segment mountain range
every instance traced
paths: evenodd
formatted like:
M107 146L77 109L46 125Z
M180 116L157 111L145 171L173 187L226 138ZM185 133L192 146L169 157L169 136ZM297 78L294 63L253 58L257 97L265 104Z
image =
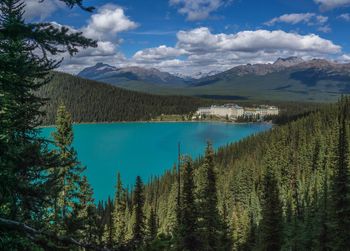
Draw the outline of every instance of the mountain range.
M220 98L236 100L256 100L254 99L277 100L332 101L338 98L340 94L345 94L350 93L350 64L344 64L322 59L303 60L302 58L294 57L280 58L273 63L263 64L250 64L237 66L223 72L212 72L208 74L200 74L195 77L188 77L167 73L153 68L151 69L136 67L117 68L103 63L99 63L92 67L88 67L79 73L78 76L89 79L96 80L128 89L159 94L177 94L215 98Z
M158 85L166 85L170 84L175 85L184 85L188 80L185 79L185 77L176 76L167 72L163 72L157 69L153 68L149 69L135 66L130 67L118 68L107 64L101 63L97 63L95 66L89 67L82 70L78 75L80 77L103 82L115 85L117 85L126 81L142 81Z

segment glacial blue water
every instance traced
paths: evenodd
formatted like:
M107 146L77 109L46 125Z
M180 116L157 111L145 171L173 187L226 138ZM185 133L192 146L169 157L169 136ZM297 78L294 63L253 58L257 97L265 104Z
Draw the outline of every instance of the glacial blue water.
M94 190L95 200L104 200L114 195L114 188L116 181L116 175L118 171L121 173L122 179L126 186L132 186L137 175L141 176L146 183L151 176L160 175L166 170L172 167L177 160L178 142L181 142L181 153L189 155L195 158L202 154L205 148L206 143L209 139L217 150L218 147L239 140L250 135L270 129L272 125L264 124L240 124L205 122L195 122L191 123L181 122L158 123L138 122L136 123L83 124L74 125L74 146L83 165L87 167L86 174ZM42 135L49 138L54 129L53 127L42 128Z

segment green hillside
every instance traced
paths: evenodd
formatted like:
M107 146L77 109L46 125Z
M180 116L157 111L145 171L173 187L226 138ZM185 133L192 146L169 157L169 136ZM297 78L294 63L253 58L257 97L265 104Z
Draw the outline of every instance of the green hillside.
M78 122L134 121L143 120L148 120L163 114L187 114L196 110L199 106L206 105L214 101L185 96L164 96L154 95L131 91L94 81L84 79L64 73L55 72L52 80L49 84L42 87L38 93L40 97L48 98L49 100L44 107L47 114L44 120L44 124L54 124L56 113L59 104L64 103L69 111L72 113L73 121Z

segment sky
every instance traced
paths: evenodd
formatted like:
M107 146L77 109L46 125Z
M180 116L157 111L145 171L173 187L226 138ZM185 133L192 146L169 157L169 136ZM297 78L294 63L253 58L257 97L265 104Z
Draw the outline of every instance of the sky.
M324 58L341 62L350 62L350 0L85 0L85 6L95 6L95 11L91 13L86 12L77 7L69 9L60 0L44 0L43 4L36 0L25 0L26 6L25 18L27 22L36 22L40 21L51 22L55 25L64 25L75 31L81 31L85 36L98 41L98 47L82 50L73 57L62 55L65 59L62 64L60 70L75 74L86 67L94 65L99 62L106 63L117 67L136 66L159 69L165 71L186 75L227 70L240 64L271 63L280 57L298 56L305 59Z

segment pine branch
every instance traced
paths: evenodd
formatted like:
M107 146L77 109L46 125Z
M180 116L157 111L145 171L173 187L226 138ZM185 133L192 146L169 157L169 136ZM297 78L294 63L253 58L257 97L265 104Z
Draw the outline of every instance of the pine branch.
M29 238L33 241L37 243L40 243L40 245L44 245L42 237L46 237L52 240L62 244L67 247L68 246L75 246L85 248L89 250L102 251L111 251L108 249L99 247L93 244L80 242L77 240L71 237L67 236L58 236L50 232L37 230L33 228L32 227L20 222L2 218L0 218L0 226L7 228L9 230L13 230L21 232L27 234Z
M86 11L88 12L92 12L95 8L90 6L88 7L84 6L82 2L84 1L82 0L60 0L60 1L65 3L69 8L73 8L76 5L81 8L81 9ZM40 2L44 2L46 0L40 0Z

